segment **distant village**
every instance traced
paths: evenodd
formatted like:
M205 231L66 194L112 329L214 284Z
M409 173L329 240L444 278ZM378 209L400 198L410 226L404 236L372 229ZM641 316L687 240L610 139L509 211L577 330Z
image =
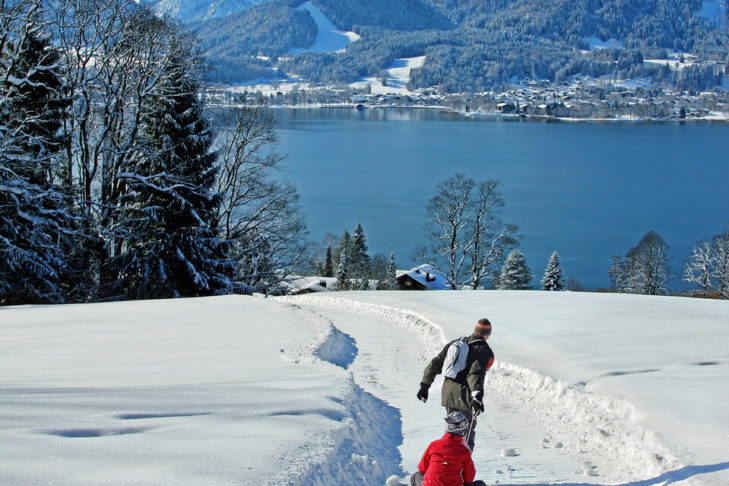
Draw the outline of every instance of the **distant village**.
M719 87L712 91L691 92L652 87L649 82L632 81L612 83L587 77L575 77L568 83L556 86L546 81L523 80L502 92L443 94L432 88L410 92L374 92L368 87L353 88L347 85L328 86L316 84L294 83L270 84L263 89L259 86L247 88L214 87L205 91L207 102L215 106L227 106L243 104L264 105L274 107L297 107L306 108L335 106L362 109L377 107L428 107L475 116L531 117L551 119L606 120L706 120L729 121L729 91Z

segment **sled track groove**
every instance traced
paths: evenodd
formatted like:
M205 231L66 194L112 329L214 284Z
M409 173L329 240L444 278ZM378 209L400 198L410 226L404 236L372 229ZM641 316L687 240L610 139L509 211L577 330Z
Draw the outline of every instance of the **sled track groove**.
M330 398L342 407L342 414L337 417L341 424L334 433L327 437L322 448L302 451L291 465L270 484L274 485L310 486L384 484L387 478L393 475L402 475L400 468L401 457L397 446L402 443L401 418L400 411L359 386L350 372L343 385L345 390ZM316 324L315 336L309 344L289 358L302 363L327 362L346 370L358 354L356 342L352 337L338 329L332 321L314 309L291 302L286 303L307 314Z

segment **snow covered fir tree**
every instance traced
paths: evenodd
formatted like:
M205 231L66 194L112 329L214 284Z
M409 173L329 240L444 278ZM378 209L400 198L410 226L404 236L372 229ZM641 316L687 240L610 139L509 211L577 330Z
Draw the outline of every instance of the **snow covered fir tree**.
M54 163L65 142L60 132L67 101L58 52L51 45L38 3L20 2L3 2L2 9L3 20L0 24L0 149L0 304L59 302L65 301L64 276L68 269L69 237L74 223L71 204L66 192L55 181L63 175L60 167Z
M349 290L351 285L349 273L349 268L347 256L347 253L343 251L340 255L338 267L337 272L337 290Z
M199 89L198 70L190 68L198 62L193 56L194 44L184 34L169 40L171 53L165 68L158 93L149 101L151 109L142 116L142 149L130 167L133 175L129 177L119 220L128 228L129 235L122 243L115 282L121 285L128 298L144 298L204 295L229 292L232 269L226 258L226 245L218 238L214 222L214 211L219 202L212 190L217 175L216 154L211 151L214 137L197 96Z
M371 272L371 259L368 253L368 247L364 230L361 224L357 223L351 238L351 247L349 253L349 267L351 271L350 277L357 279L357 287L361 290L367 290L369 287L369 280Z
M503 266L498 279L498 289L503 290L522 290L531 288L530 284L533 277L527 265L523 254L518 249L514 249L508 256Z
M563 273L557 251L554 251L549 260L543 277L541 281L542 290L553 291L557 291L564 290L565 288Z
M323 273L322 271L324 277L333 277L334 273L333 266L331 245L328 245L326 251L325 259L325 263L323 269Z
M395 256L394 252L391 253L389 262L387 270L387 284L389 289L397 289L398 286L396 278L396 271Z

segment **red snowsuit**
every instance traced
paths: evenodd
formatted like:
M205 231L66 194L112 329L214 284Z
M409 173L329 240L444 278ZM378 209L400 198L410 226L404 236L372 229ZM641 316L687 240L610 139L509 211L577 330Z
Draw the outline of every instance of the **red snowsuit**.
M471 456L471 451L466 444L464 438L454 434L446 433L443 437L430 443L423 456L418 466L419 473L424 474L423 486L461 486L465 483L473 483L475 476L475 468Z

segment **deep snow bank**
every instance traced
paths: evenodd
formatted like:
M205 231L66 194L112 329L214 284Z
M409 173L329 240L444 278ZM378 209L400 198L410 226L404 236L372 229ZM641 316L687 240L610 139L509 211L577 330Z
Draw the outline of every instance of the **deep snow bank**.
M636 478L648 476L658 476L683 466L661 441L658 435L641 423L638 412L633 405L619 398L588 392L581 383L570 385L538 372L508 363L496 363L488 376L488 389L491 396L497 396L503 401L527 411L546 430L545 447L564 447L566 451L583 458L583 473L588 476L604 476L618 478Z
M402 442L400 428L400 412L373 395L362 390L351 378L349 382L350 387L342 402L347 415L341 420L344 426L333 435L329 444L330 453L303 470L299 467L293 468L288 475L288 480L279 484L312 486L384 484L388 477L401 474L399 467L400 455L396 446Z
M402 441L400 412L379 398L363 390L349 373L346 390L334 399L342 405L344 414L339 418L342 424L326 441L326 455L317 457L307 467L292 466L280 479L293 486L327 486L333 484L384 484L388 477L402 473L399 466L401 458L397 447ZM345 369L350 365L357 355L356 340L338 329L333 322L315 311L291 303L290 305L317 325L313 339L293 355L295 363L321 360Z

